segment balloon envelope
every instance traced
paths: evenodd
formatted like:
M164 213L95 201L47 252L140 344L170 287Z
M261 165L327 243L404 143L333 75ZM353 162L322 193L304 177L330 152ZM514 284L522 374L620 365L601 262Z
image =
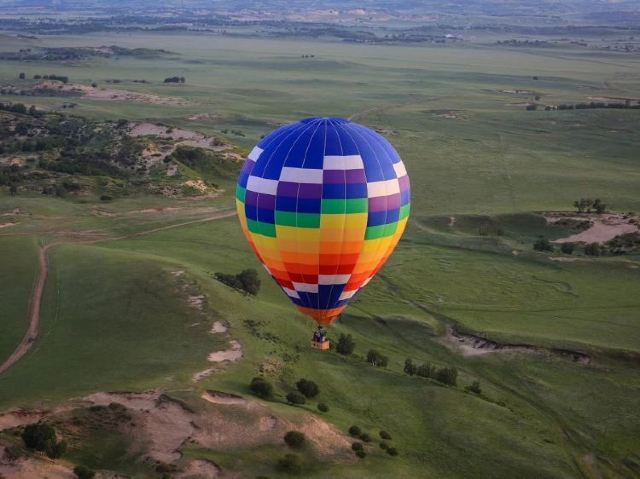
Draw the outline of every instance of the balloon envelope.
M397 244L406 226L410 208L410 184L404 165L396 151L385 138L368 128L348 120L335 118L311 118L279 128L266 137L250 152L239 177L236 193L236 203L242 230L258 258L298 309L322 324L330 324L385 263Z

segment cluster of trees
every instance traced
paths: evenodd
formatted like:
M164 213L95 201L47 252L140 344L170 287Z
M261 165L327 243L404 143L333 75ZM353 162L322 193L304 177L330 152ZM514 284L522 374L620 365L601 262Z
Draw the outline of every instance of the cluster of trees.
M181 77L175 76L171 77L168 77L164 79L164 83L185 83L185 77L179 76Z
M606 253L606 248L599 243L594 242L584 244L584 247L583 251L585 255L592 256L600 256ZM533 244L533 248L535 251L546 252L552 252L555 250L554 245L544 238L540 238ZM574 253L576 245L575 243L563 243L559 246L562 253L570 255Z
M46 423L31 424L26 426L22 433L22 439L25 445L29 449L44 452L49 458L60 458L66 451L67 446L65 441L58 441L55 429L50 425Z
M68 76L52 74L44 74L46 75L35 74L33 77L34 80L41 80L39 79L48 80L52 80L59 81L66 84L69 80ZM21 73L21 79L24 79L24 73Z
M377 351L372 349L368 351L366 361L374 366L379 367L386 367L388 364L388 357L382 354Z
M261 286L261 282L255 269L246 269L237 274L228 274L219 272L215 273L215 278L219 281L237 290L243 291L248 294L253 295L257 295Z
M23 103L0 103L0 110L14 113L31 115L32 116L40 117L44 115L44 112L36 109L35 105L31 105L28 109Z
M592 109L640 109L640 101L634 104L629 100L625 100L625 103L617 102L595 102L571 104L560 104L556 106L548 105L544 107L544 111L561 110L569 110ZM528 104L526 110L537 110L538 106L537 104Z
M356 442L352 443L352 449L356 455L360 458L366 457L366 453L364 447L364 443L370 443L372 440L371 434L364 432L358 425L353 425L348 429L348 433L353 437L359 439L363 442ZM379 435L382 440L379 444L381 449L385 450L390 456L397 456L398 452L396 448L390 447L387 441L392 440L392 436L387 432L382 430L379 431Z
M594 212L598 214L605 213L607 205L603 203L599 198L594 199L588 198L581 198L578 200L574 201L573 205L576 209L578 213L590 213Z
M310 399L316 397L320 391L318 385L313 381L302 378L296 384L297 391L289 392L286 396L287 401L291 404L296 405L301 405L306 403L306 399Z
M411 358L405 360L404 371L407 375L411 376L415 375L421 377L434 379L441 383L453 386L457 385L458 370L454 367L446 367L438 368L430 363L428 362L420 365L414 364Z

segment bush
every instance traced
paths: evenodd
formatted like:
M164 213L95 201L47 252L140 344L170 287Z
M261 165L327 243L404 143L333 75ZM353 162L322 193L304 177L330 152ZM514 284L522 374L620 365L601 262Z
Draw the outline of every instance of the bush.
M386 367L388 363L388 357L383 355L375 350L369 350L367 354L367 362L371 363L373 366L380 367Z
M300 474L302 471L302 464L300 459L297 455L293 454L286 454L283 458L279 459L277 463L276 468L280 471L291 474Z
M267 381L261 377L254 377L250 384L250 390L257 396L263 399L270 399L273 394L273 386Z
M562 243L561 246L561 252L565 254L571 255L573 253L575 246L573 243Z
M40 451L44 451L52 446L56 441L56 436L55 429L47 423L39 423L27 425L22 433L22 438L26 448Z
M113 200L113 197L109 195L103 194L105 195L101 195L100 198L101 201L109 201Z
M349 429L348 431L350 435L354 437L358 437L361 433L361 429L357 426L356 425L352 425Z
M584 249L584 253L587 255L592 256L600 256L602 253L602 251L599 243L593 243L587 244Z
M362 441L367 443L371 442L371 436L367 433L363 433L359 436Z
M60 458L65 453L67 449L67 445L65 441L60 441L50 445L45 451L48 457L53 459Z
M261 282L255 269L246 269L236 275L218 272L214 275L217 280L235 289L240 290L252 295L257 295L261 286Z
M470 385L466 387L466 390L473 393L477 394L481 394L482 393L481 389L480 382L476 380Z
M387 440L391 440L392 438L392 436L387 432L383 430L382 429L379 433L380 437L383 439Z
M319 411L324 413L329 411L329 407L324 403L319 403L317 406L317 407Z
M82 465L77 465L73 470L74 473L78 479L93 479L96 473L95 471L87 467Z
M396 448L392 447L386 449L386 451L389 455L393 456L397 456L398 454L398 452Z
M540 238L533 244L533 249L537 251L543 251L552 252L553 250L553 245L545 238Z
M300 448L304 445L305 441L305 437L304 433L297 431L289 431L284 435L284 440L287 445L293 448Z
M354 442L351 447L352 449L352 450L356 451L363 450L364 448L363 444L360 442Z
M424 363L416 368L416 375L421 377L430 378L434 378L436 374L436 368L429 363Z
M313 398L319 394L319 388L315 382L301 378L296 384L298 391L308 398Z
M440 382L452 386L456 386L457 382L457 377L458 373L456 368L449 368L445 367L438 370L436 374L435 379Z
M361 459L366 457L366 452L363 450L357 450L356 452L355 450L355 455Z
M386 441L381 441L379 444L380 448L384 450L387 450L389 447L388 443L384 442Z
M295 391L288 393L286 396L287 401L291 404L296 405L301 405L306 403L306 401L305 397L301 394Z
M407 374L411 376L413 376L417 371L417 366L413 363L412 359L409 358L405 360L405 363L403 371Z
M346 335L342 333L339 337L338 342L336 346L336 351L341 354L348 355L352 354L355 348L355 342L350 334Z

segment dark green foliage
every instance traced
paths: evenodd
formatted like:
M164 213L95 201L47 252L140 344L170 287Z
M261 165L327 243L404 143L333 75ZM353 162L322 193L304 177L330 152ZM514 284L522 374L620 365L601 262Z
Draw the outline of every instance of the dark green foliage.
M435 379L440 382L448 385L455 386L457 383L457 378L458 372L455 367L451 368L445 367L438 370L436 374Z
M562 243L561 246L561 252L565 254L571 255L573 252L575 247L574 243Z
M386 431L382 430L379 432L379 436L383 439L387 440L391 440L392 438L392 436Z
M404 370L405 373L411 376L413 376L417 371L417 366L413 363L412 359L409 358L405 360Z
M482 393L480 382L476 380L477 381L473 381L471 385L467 386L465 389L468 391L479 395L480 394Z
M324 403L319 403L317 406L317 407L319 411L324 413L329 411L329 407Z
M537 251L543 251L552 252L553 250L553 245L545 238L540 238L533 244L533 249Z
M435 378L436 370L436 368L429 363L425 363L417 367L416 371L416 375L421 377L430 378Z
M388 443L384 442L386 441L381 441L379 444L380 448L384 450L388 449L389 447Z
M292 454L286 454L283 458L279 459L276 465L276 467L279 471L291 474L300 474L302 471L302 463L298 455Z
M270 399L273 394L273 385L261 377L254 377L250 384L250 390L257 396L263 399Z
M44 423L38 423L27 425L22 433L22 438L24 443L27 448L45 452L50 458L60 458L66 451L66 441L57 441L55 430L51 425Z
M247 294L256 295L259 291L261 284L257 271L254 269L247 269L235 275L223 273L219 272L215 274L215 278L219 281L235 289L246 292Z
M336 350L339 354L348 355L352 354L355 348L355 342L350 334L344 335L346 334L341 334L339 337L336 348Z
M393 456L397 456L398 454L398 452L396 448L392 447L386 449L386 451L389 455Z
M184 77L174 76L172 77L168 77L164 79L164 83L185 83L185 79Z
M601 247L599 243L593 243L587 244L584 249L584 253L587 255L592 256L600 256L603 252Z
M305 441L305 437L304 433L297 431L289 431L284 435L284 440L287 445L293 448L300 448L304 445Z
M363 450L364 448L363 444L360 442L353 442L351 448L352 446L352 450L356 451Z
M95 471L87 467L82 465L77 465L73 470L74 473L78 479L93 479L95 475Z
M361 436L359 436L362 441L367 443L371 442L371 437L368 433L364 433L364 432L359 435Z
M369 350L367 354L367 361L374 366L379 367L386 367L388 363L388 357L383 355L375 350Z
M597 198L594 200L590 198L581 198L581 199L574 201L574 206L579 214L584 212L589 213L593 211L599 214L605 213L607 205L602 202L600 198Z
M319 388L315 382L301 378L296 384L298 391L308 398L313 398L319 394Z
M363 450L357 450L356 452L355 450L355 455L361 459L366 457L366 452Z
M350 435L354 437L358 437L361 433L362 432L359 426L354 425L350 427L348 431Z
M295 405L301 405L306 403L306 399L303 395L296 391L292 391L286 395L286 398L289 403Z

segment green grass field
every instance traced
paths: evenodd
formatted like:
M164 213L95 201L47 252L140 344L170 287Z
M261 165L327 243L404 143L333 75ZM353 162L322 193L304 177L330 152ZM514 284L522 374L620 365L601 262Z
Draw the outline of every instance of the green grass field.
M640 97L640 57L632 55L553 49L497 50L482 46L375 46L316 41L256 40L170 34L93 35L46 38L47 44L66 46L115 44L130 47L164 48L177 53L161 60L103 59L64 64L0 62L0 81L17 83L17 72L68 74L73 82L149 79L147 86L127 81L111 87L184 98L190 105L175 107L77 99L74 114L100 118L160 121L218 136L226 129L241 129L246 136L225 135L246 150L278 123L314 115L354 116L357 121L383 130L399 151L412 178L412 221L393 258L330 332L352 334L357 344L354 357L318 353L307 349L312 323L294 310L251 253L234 218L181 226L137 236L133 234L200 219L234 204L230 194L200 202L153 197L132 197L104 204L92 198L58 199L0 194L0 214L20 207L19 224L0 232L24 235L0 236L1 358L22 338L36 266L38 242L61 238L59 232L90 231L115 240L72 245L73 236L50 253L51 270L44 297L41 337L32 351L0 379L0 408L57 403L95 391L164 389L198 407L200 392L209 388L249 395L248 384L266 358L281 360L284 369L272 379L277 389L273 412L294 417L299 413L283 402L298 377L313 378L321 387L320 397L300 409L314 411L319 400L331 407L322 417L343 430L355 423L373 434L388 429L401 455L392 459L374 444L368 457L353 463L324 463L307 453L305 477L438 477L625 478L640 475L638 396L640 257L581 258L573 262L556 262L530 248L539 234L555 239L571 233L566 227L549 227L535 211L570 210L573 201L583 196L600 197L616 212L640 209L639 110L525 111L521 104L532 96L505 92L528 89L550 103L586 101L589 96ZM272 468L283 447L207 450L185 445L185 457L210 459L232 472L281 478ZM539 353L497 353L467 358L443 344L445 329L451 326L494 340L543 348ZM224 320L243 347L244 358L196 385L190 376L208 366L206 355L227 345L208 333L212 320ZM402 374L405 358L459 368L457 388ZM243 296L213 279L214 272L236 273L245 268L259 269L263 287L256 298ZM118 436L96 444L119 471L144 477ZM173 274L184 270L189 285L206 296L209 309L202 314L187 305L185 287ZM581 351L593 359L587 366L550 352L553 347ZM388 368L373 368L363 359L372 347L390 357ZM477 227L488 219L504 228L500 236L479 236ZM103 468L106 461L88 449L72 458ZM1 97L46 106L60 105L61 98ZM131 212L142 208L178 206L180 210L152 215ZM254 335L246 320L259 322L259 330L276 336L270 342ZM163 85L162 77L184 74L186 85ZM36 45L35 41L12 39L3 50ZM477 379L483 385L481 398L463 389ZM189 120L190 115L208 113L209 118ZM95 207L116 215L96 216ZM316 59L299 58L311 52Z

